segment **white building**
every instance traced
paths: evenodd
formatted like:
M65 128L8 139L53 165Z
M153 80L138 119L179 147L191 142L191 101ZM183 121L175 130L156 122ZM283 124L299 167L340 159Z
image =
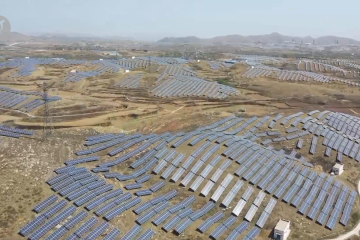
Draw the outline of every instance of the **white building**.
M279 240L285 240L287 239L289 235L291 230L290 229L290 221L286 220L280 219L276 226L275 225L274 234L274 239Z
M332 170L335 175L339 175L342 174L343 170L344 172L344 164L336 163L333 167L333 168Z

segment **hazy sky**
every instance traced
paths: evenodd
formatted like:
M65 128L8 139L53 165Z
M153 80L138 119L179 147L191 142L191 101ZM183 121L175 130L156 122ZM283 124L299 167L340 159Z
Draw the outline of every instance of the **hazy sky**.
M342 37L350 37L360 40L360 13L360 0L270 0L144 0L0 0L0 15L4 16L9 19L13 31L24 33L65 33L88 34L99 36L112 36L133 37L146 40L156 40L168 36L176 37L187 36L195 36L205 38L232 34L249 35L267 34L273 32L278 32L285 35L298 36L310 36L317 37L325 35L334 35Z

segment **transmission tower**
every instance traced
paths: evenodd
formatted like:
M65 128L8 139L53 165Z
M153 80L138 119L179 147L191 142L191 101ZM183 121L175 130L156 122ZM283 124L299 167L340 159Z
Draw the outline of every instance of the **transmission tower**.
M54 82L49 84L45 82L42 84L35 83L41 90L43 94L42 93L44 104L44 114L43 133L43 141L45 141L49 138L48 137L52 132L53 131L52 120L50 112L49 104L48 91L51 87L52 88L55 83Z
M149 55L148 60L148 70L150 74L151 72L151 58Z

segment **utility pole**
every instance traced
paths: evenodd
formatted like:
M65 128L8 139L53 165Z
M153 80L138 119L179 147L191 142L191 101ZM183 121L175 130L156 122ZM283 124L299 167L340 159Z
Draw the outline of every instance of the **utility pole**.
M43 132L43 141L47 141L48 136L50 135L53 130L51 114L50 113L49 103L48 92L49 89L52 88L55 83L54 82L49 84L45 82L42 84L35 83L39 89L40 88L42 90L42 94L44 103L44 113Z

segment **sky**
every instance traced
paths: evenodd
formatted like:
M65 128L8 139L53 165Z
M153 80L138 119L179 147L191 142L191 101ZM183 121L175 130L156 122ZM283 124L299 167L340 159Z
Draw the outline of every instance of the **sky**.
M316 37L328 35L353 38L360 40L360 30L359 26L360 18L358 11L360 4L360 0L254 0L147 0L0 0L0 15L10 20L12 31L27 34L56 33L101 36L110 36L131 37L141 40L155 41L165 37L175 37L196 36L202 38L208 38L235 34L244 35L257 35L277 32L284 35L304 37L309 36Z

